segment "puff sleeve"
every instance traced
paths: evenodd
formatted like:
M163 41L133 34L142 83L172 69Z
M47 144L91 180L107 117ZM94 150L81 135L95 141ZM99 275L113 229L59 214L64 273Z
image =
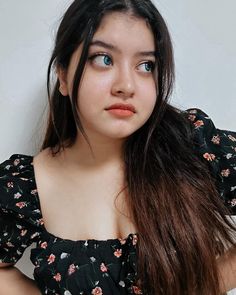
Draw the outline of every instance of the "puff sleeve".
M186 112L188 118L191 123L193 130L194 149L196 154L202 159L207 162L211 173L215 179L216 186L223 201L232 214L236 214L236 132L225 130L221 130L216 128L213 122L206 113L198 109L188 109Z
M36 197L36 191L31 162L33 158L30 156L14 154L7 160L0 164L0 262L5 263L16 263L21 257L27 247L37 240L40 236L40 228L41 216Z

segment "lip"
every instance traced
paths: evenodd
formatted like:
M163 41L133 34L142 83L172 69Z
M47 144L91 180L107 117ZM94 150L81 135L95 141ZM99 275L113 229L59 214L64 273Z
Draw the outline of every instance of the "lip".
M110 106L107 108L105 109L108 110L117 109L124 110L128 110L134 113L136 112L136 111L133 105L129 104L123 104L117 103L119 104L114 104Z

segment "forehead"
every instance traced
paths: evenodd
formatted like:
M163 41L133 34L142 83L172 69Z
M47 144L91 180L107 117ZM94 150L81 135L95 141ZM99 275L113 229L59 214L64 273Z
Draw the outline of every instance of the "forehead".
M133 47L141 47L140 46L145 48L154 49L155 45L154 35L149 25L146 20L140 17L137 17L127 13L117 12L111 12L103 17L100 25L94 35L93 39L105 40L119 47L122 45L126 44Z

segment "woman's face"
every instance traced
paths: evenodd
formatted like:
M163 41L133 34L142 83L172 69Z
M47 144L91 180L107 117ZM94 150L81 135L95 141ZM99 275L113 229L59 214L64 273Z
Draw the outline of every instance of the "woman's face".
M157 95L156 90L157 70L155 67L155 49L154 38L152 32L144 20L140 18L136 18L127 14L115 12L105 16L94 36L89 49L89 56L78 91L78 102L79 116L83 127L89 138L100 137L119 139L126 138L142 126L147 121L151 114L155 105ZM60 82L60 90L62 94L71 96L73 79L80 57L82 49L81 44L72 56L67 71L58 71ZM108 110L113 104L120 104L124 106L130 105L134 111L119 109L123 106L114 106L113 110Z

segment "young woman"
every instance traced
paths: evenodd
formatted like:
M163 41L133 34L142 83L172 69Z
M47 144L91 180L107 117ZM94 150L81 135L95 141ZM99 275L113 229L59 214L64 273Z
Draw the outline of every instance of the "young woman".
M84 294L110 295L114 294L218 295L236 287L236 251L232 236L236 230L228 216L236 212L236 133L216 129L210 118L202 110L194 109L183 111L177 110L168 103L174 80L174 66L171 40L165 22L151 1L127 0L75 0L67 10L60 25L48 70L49 117L46 135L39 154L34 156L15 154L0 165L0 190L1 226L0 252L1 266L9 266L1 269L1 287L5 294ZM15 264L32 241L37 243L31 251L31 261L35 265L33 281L9 265ZM51 73L54 67L57 80L51 89ZM4 281L12 279L12 284L5 286Z

